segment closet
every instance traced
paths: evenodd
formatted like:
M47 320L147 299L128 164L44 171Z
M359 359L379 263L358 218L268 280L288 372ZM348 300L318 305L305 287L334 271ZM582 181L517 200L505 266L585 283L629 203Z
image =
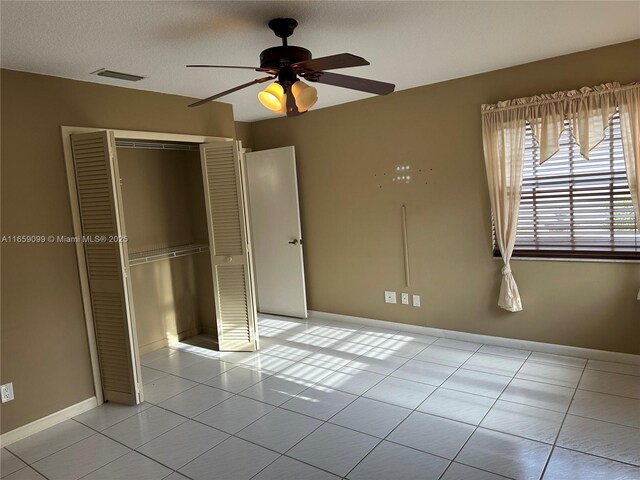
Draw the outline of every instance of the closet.
M202 143L133 137L131 132L101 130L70 135L68 148L71 153L73 171L68 173L76 233L84 236L77 248L86 313L95 332L95 348L104 400L133 404L142 402L139 356L170 344L196 337L199 346L235 351L257 350L257 334L250 246L248 235L244 169L239 145L233 141Z
M198 144L146 142L116 140L124 218L126 227L130 277L138 347L140 355L201 334L204 338L216 336L216 329L212 273L209 252L205 202Z

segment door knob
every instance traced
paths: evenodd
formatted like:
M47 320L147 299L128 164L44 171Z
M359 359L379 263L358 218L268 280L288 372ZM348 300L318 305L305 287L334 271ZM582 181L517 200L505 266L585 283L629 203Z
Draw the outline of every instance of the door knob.
M287 243L294 245L297 245L298 244L298 240L296 239L292 240Z

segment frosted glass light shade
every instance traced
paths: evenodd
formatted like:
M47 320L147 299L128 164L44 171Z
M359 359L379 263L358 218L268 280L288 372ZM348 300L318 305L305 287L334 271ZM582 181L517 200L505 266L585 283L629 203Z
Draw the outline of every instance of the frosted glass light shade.
M318 100L316 88L310 86L301 81L296 81L291 87L291 92L294 96L296 105L300 112L305 112L315 104Z
M269 85L262 91L258 95L259 100L263 106L272 111L279 113L283 108L284 103L283 100L284 95L284 91L281 85L275 82Z
M275 112L281 114L287 113L286 112L286 107L287 95L286 93L282 96L281 103L281 107L280 109Z

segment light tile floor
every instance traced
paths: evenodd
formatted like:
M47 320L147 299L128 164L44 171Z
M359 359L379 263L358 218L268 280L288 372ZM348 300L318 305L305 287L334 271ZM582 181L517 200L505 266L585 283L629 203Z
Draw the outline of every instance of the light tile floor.
M260 317L261 351L256 353L220 353L205 349L198 338L142 357L145 403L134 408L109 403L1 449L1 479L205 480L213 478L225 480L383 480L608 479L640 479L640 366L573 358L337 322L264 316Z

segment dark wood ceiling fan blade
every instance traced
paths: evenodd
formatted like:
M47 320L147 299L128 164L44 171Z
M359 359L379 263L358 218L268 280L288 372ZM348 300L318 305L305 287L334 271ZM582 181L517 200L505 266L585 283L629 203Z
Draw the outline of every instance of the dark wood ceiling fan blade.
M238 69L243 69L261 72L267 72L275 74L279 73L279 69L275 68L269 68L253 67L241 66L219 65L192 64L190 65L186 65L187 68L215 68Z
M368 61L361 57L347 53L343 53L299 62L291 65L295 72L318 71L351 67L371 65Z
M189 107L194 107L202 105L206 103L248 87L257 84L262 83L273 79L276 77L265 77L254 80L230 89L214 95L201 100L189 105Z
M303 113L305 113L299 111L295 102L295 99L293 95L289 90L286 94L286 115L289 117L301 115Z
M381 95L385 95L393 92L395 88L394 84L357 77L338 74L327 72L314 72L306 74L302 74L305 80L336 86Z

